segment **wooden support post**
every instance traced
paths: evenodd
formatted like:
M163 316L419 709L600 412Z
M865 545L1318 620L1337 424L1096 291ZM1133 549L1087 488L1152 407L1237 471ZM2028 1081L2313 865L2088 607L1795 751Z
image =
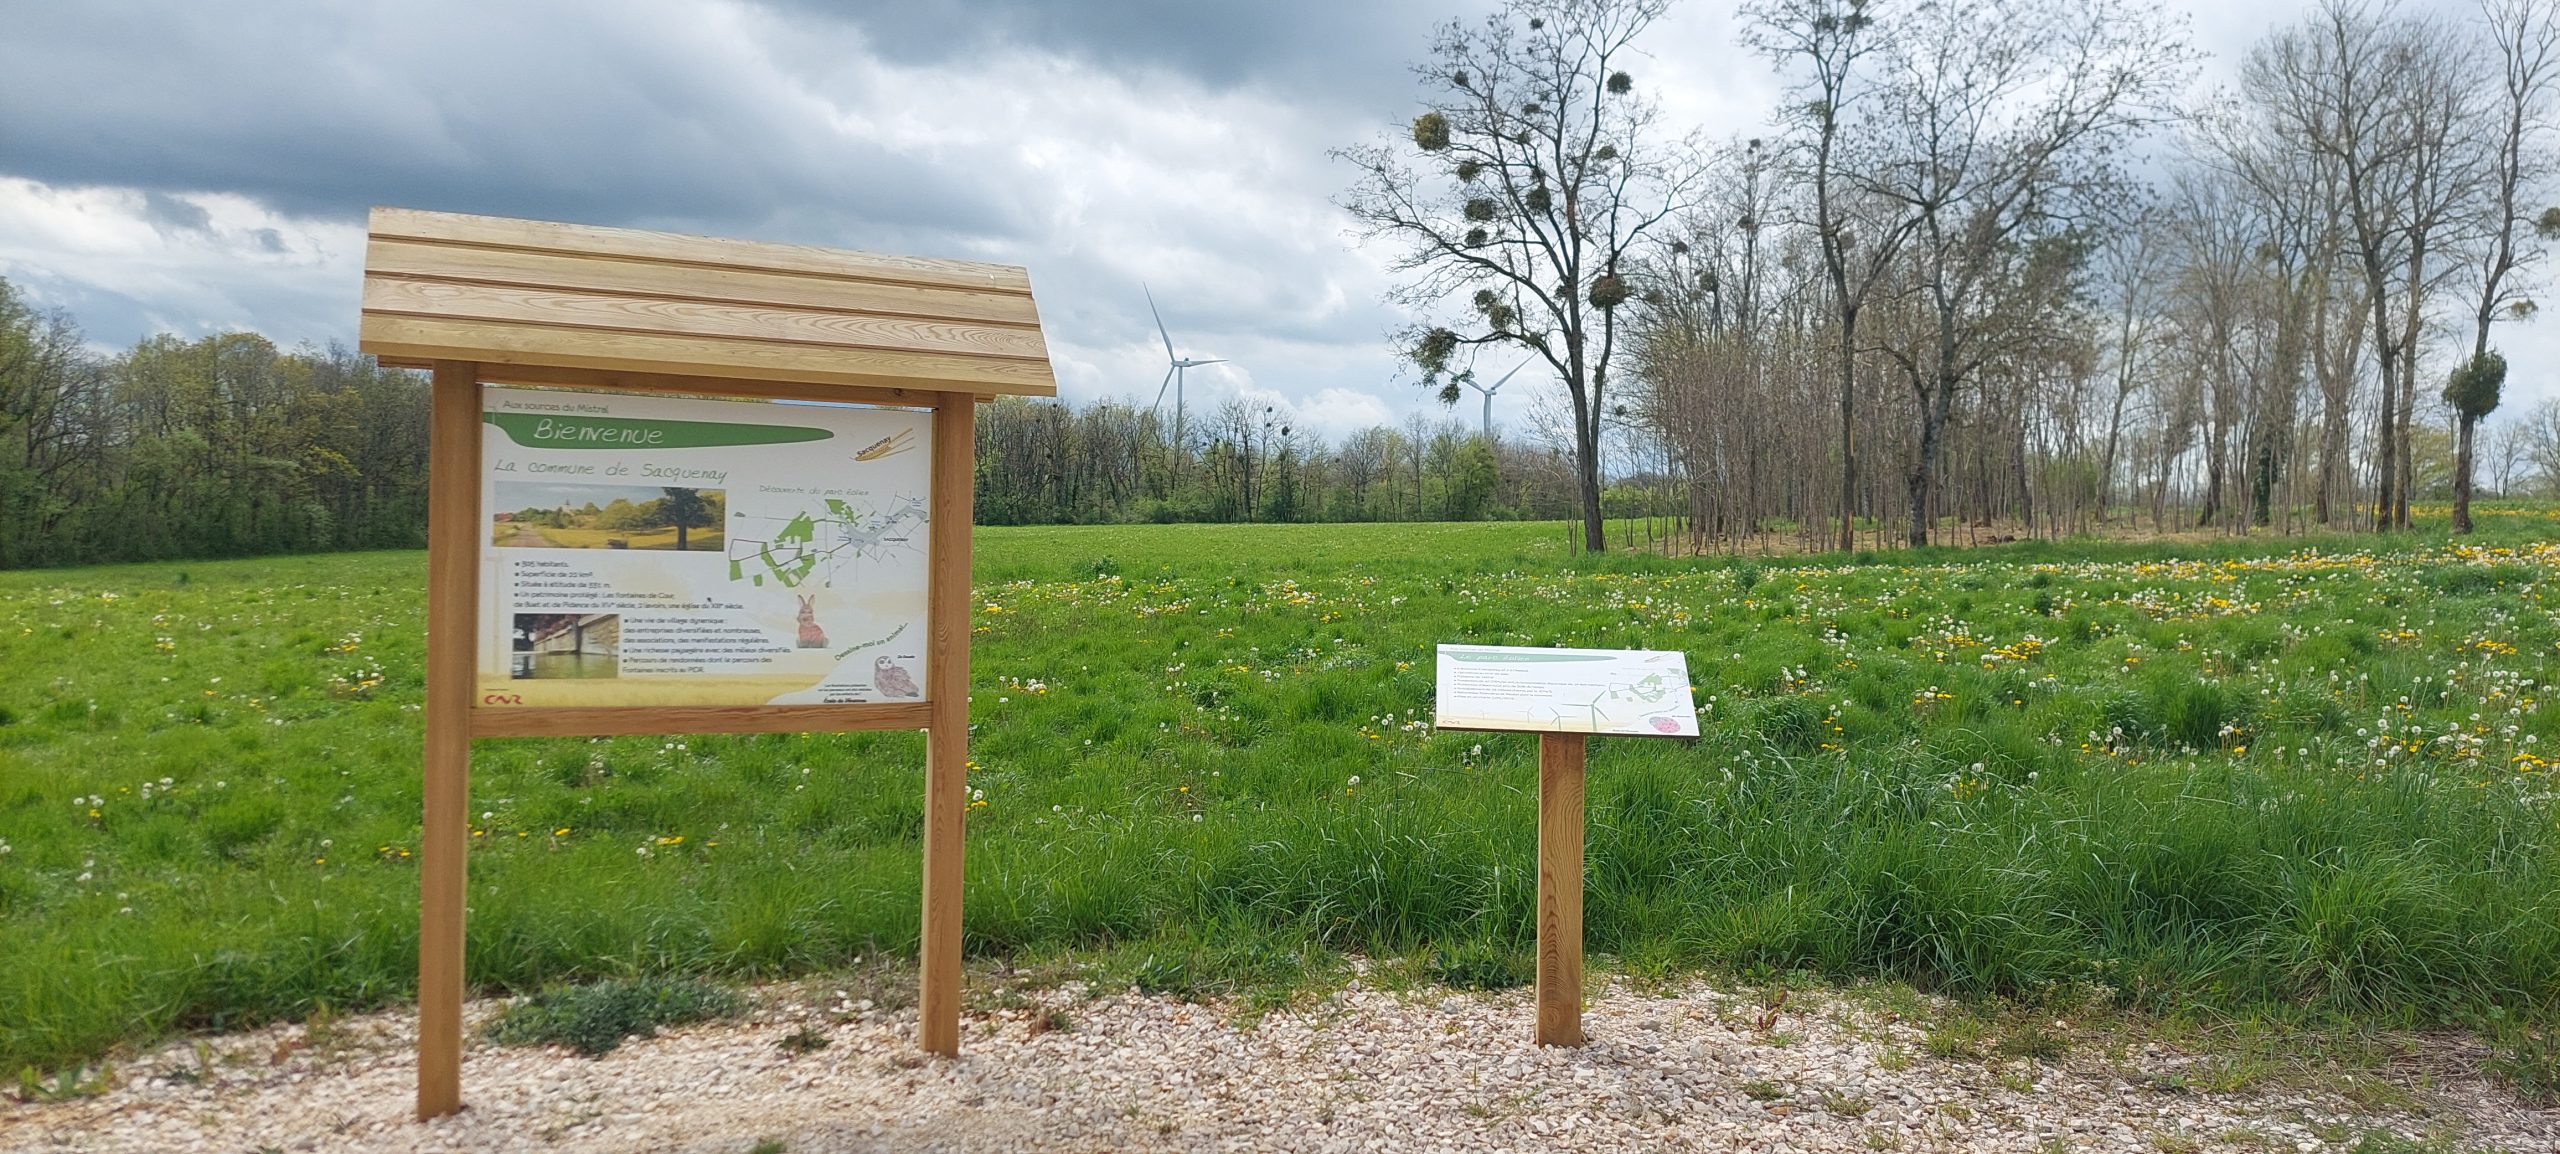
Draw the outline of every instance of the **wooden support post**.
M974 397L966 393L939 393L932 422L931 457L928 695L930 706L923 847L920 971L920 1046L927 1052L948 1057L958 1053L961 986L964 830L967 801L966 765L970 683L968 661L973 596L970 582L974 471Z
M1538 812L1539 833L1536 920L1536 1042L1541 1045L1581 1046L1585 1041L1582 1025L1584 774L1587 737L1577 734L1544 733L1540 738Z
M476 633L480 543L485 532L480 519L481 406L476 363L439 361L434 364L431 402L427 630L418 1007L417 1115L421 1120L459 1111L464 976L468 779L477 640Z

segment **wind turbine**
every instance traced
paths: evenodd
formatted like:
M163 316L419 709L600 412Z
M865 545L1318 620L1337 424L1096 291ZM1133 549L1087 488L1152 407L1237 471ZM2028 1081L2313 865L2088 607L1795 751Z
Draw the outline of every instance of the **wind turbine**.
M1486 440L1490 441L1490 408L1493 397L1520 369L1525 368L1531 362L1524 360L1489 387L1483 385L1470 378L1465 382L1483 395L1483 423L1482 434Z
M1172 387L1176 400L1176 417L1174 440L1176 446L1183 444L1184 430L1184 384L1187 368L1223 363L1225 359L1186 359L1177 354L1149 290L1142 284L1142 289L1146 294L1169 360L1169 369L1151 411L1160 410L1165 388Z

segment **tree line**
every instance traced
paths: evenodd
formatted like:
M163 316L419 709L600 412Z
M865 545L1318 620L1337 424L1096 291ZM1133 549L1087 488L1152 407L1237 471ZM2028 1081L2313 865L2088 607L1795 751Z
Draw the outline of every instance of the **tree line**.
M97 351L65 312L35 308L18 289L0 279L0 568L424 546L429 393L425 377L340 348L286 350L251 332L188 340L159 334L116 354ZM1231 400L1174 445L1160 416L1119 401L1084 405L1005 399L984 408L978 426L977 511L985 524L1205 521L1425 520L1564 515L1573 507L1571 472L1552 449L1489 439L1452 421L1414 417L1399 427L1369 428L1332 445L1261 410ZM691 528L718 524L717 499L671 494L630 508L526 509L512 515L528 524Z
M417 374L383 368L343 348L284 350L254 333L229 333L191 341L160 334L110 356L91 349L67 314L34 308L16 288L0 279L0 568L418 546L424 542L428 394Z
M1786 95L1762 132L1716 145L1669 125L1629 68L1668 0L1516 0L1483 21L1445 25L1416 71L1426 110L1387 140L1338 152L1358 173L1342 206L1396 256L1401 300L1432 317L1402 337L1420 381L1454 402L1465 384L1524 356L1546 367L1565 399L1553 436L1571 442L1588 545L1602 548L1603 480L1649 473L1673 486L1697 540L1742 540L1782 527L1814 544L1925 543L1941 525L1993 522L2056 534L2127 521L2232 531L2407 527L2411 498L2441 481L2465 530L2486 417L2498 407L2507 371L2495 334L2532 316L2544 245L2560 234L2549 148L2560 31L2552 0L2485 0L2466 14L2332 0L2250 47L2229 87L2191 93L2197 61L2176 24L2141 0L1759 0L1741 10L1742 42L1777 71ZM2539 416L2496 434L2511 466Z
M1002 398L981 408L978 420L977 519L982 523L1415 521L1566 517L1576 506L1573 470L1558 447L1499 439L1451 420L1413 414L1400 425L1365 428L1332 442L1292 424L1274 408L1230 399L1202 420L1195 414L1178 440L1163 413L1118 400L1075 405L1060 401Z

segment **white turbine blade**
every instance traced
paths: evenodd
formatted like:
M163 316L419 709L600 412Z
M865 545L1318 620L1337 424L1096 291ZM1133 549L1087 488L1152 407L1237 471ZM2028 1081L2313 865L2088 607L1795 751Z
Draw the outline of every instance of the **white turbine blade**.
M1194 360L1185 362L1188 367L1196 367L1219 363L1227 363L1226 359L1222 359Z
M1507 373L1493 385L1493 389L1497 390L1522 369L1528 366L1532 362L1525 360Z
M1158 309L1152 299L1151 291L1142 282L1142 292L1146 293L1151 313L1157 324L1170 362L1180 359L1174 350Z
M1169 367L1168 372L1160 386L1159 393L1154 403L1151 407L1151 411L1159 410L1166 390L1173 383L1177 369Z

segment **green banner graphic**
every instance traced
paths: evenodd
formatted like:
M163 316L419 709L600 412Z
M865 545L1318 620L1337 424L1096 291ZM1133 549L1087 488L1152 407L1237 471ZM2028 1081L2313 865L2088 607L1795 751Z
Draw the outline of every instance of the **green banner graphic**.
M483 419L503 430L514 443L531 448L568 449L658 449L794 443L830 439L834 433L822 428L735 423L549 415L527 413L487 412Z

